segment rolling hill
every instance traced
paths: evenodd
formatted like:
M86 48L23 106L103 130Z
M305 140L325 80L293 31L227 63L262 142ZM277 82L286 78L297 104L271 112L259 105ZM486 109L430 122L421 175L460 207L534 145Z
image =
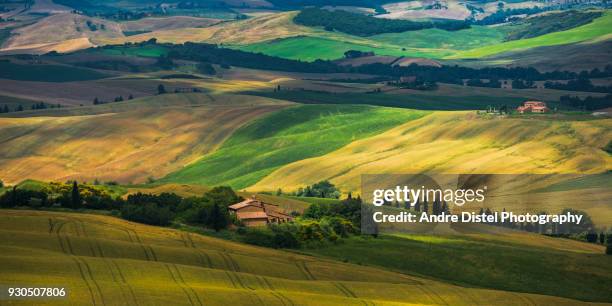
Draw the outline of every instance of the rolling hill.
M334 105L306 105L283 110L254 121L237 130L223 145L219 150L176 172L172 173L161 180L163 182L196 183L212 186L217 185L228 185L239 189L252 185L276 169L290 163L323 155L359 139L375 135L402 123L416 119L426 114L422 111L403 110L368 106Z
M488 226L483 230L477 225L466 226L462 225L453 225L453 229L459 231L457 235L421 235L395 234L383 235L377 239L363 236L350 238L340 245L308 250L306 253L351 262L381 267L395 271L449 280L458 283L483 287L522 292L535 292L594 301L609 302L612 298L606 287L612 283L609 275L611 258L603 254L603 247L599 245L548 237L538 234L520 232ZM520 258L521 264L516 264L516 258Z
M17 183L26 178L45 180L65 180L69 178L91 181L95 179L125 182L144 182L149 177L159 177L179 169L184 165L215 149L238 128L253 119L270 112L286 107L290 103L269 99L256 99L237 96L211 96L203 94L181 94L157 96L120 103L114 103L96 106L12 113L26 118L0 118L0 149L1 163L0 176L6 183Z
M545 46L562 45L590 41L601 41L610 39L612 32L612 12L606 11L603 16L594 20L590 23L571 29L563 31L551 33L531 38L510 41L460 52L454 55L448 56L449 59L464 58L481 58L505 52L515 51Z
M540 295L463 287L429 279L391 272L380 269L328 260L281 251L250 246L175 230L135 224L106 216L48 212L1 210L0 235L4 242L1 246L0 259L4 263L0 275L5 284L66 287L69 294L68 299L40 300L41 305L59 305L87 301L93 305L130 304L134 305L157 304L190 305L226 304L241 305L373 305L410 305L414 304L445 305L514 305L518 303L529 303L535 305L581 305L577 300ZM13 300L10 305L25 305L29 302Z
M285 165L249 188L255 190L292 190L327 178L347 192L359 190L359 175L366 173L420 173L424 171L443 173L599 173L610 170L611 158L603 149L612 133L610 120L574 121L559 121L535 118L530 119L516 118L485 118L470 112L435 112L430 115L404 124L379 135L356 141L336 151L314 158L303 160Z

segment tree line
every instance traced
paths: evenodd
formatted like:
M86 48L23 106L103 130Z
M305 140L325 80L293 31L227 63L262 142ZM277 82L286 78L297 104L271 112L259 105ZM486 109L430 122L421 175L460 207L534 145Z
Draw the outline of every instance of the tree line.
M337 31L358 36L370 36L385 33L399 33L403 32L434 28L450 31L454 31L469 28L469 22L452 20L436 21L413 21L397 19L390 19L378 18L361 14L340 10L329 10L317 8L307 8L300 11L293 20L297 24L314 27L318 26L322 27L327 31Z
M39 110L51 108L62 108L61 104L50 104L42 102L37 102L39 103L35 103L31 104L30 109L33 110ZM24 111L28 108L20 104L11 109L7 104L2 105L4 106L0 106L0 113L3 113L18 112Z
M402 67L379 63L368 64L357 67L337 65L334 61L322 60L316 60L312 62L306 62L265 55L261 53L254 53L226 48L212 44L188 42L182 45L159 44L168 49L168 54L161 59L162 63L170 64L174 60L186 60L199 62L198 68L201 73L214 74L212 64L220 65L223 69L228 69L234 66L265 70L311 73L357 73L381 76L397 79L407 76L413 76L424 82L438 82L463 85L464 80L473 80L474 85L482 85L474 80L498 80L507 79L519 82L526 82L556 80L569 80L612 77L612 65L608 65L602 69L595 68L589 71L575 72L558 70L546 72L541 72L532 67L494 67L476 68L462 67L457 65L429 66L422 66L415 64ZM149 44L157 44L155 38L145 42L128 46L106 46L100 48L123 48L143 46ZM497 81L486 86L498 86Z

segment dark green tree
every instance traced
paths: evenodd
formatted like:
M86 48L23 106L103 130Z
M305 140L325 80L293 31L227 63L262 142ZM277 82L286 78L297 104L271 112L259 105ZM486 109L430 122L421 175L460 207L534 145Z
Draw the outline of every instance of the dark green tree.
M167 92L164 85L163 84L159 84L158 87L158 94L161 94L159 95L163 94L167 93Z
M228 223L227 209L226 211L222 211L219 204L218 203L214 203L209 217L208 225L212 228L217 232L222 229L227 227Z
M82 205L82 200L79 189L77 181L74 181L73 184L71 194L71 208L76 209L80 208Z

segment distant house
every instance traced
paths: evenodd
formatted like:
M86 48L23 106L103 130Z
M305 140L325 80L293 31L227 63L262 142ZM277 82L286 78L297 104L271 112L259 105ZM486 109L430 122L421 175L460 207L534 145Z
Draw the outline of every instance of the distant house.
M520 113L545 113L549 111L549 108L547 107L545 102L537 101L528 101L523 103L523 105L518 107L517 110Z
M279 210L278 205L266 203L254 197L232 205L228 207L230 213L236 216L244 225L249 227L256 226L263 226L272 223L285 223L293 220L293 217Z

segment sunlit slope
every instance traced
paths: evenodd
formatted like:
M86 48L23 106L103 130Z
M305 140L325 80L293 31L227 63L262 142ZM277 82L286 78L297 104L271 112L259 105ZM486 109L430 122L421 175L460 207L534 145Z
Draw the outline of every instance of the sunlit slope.
M69 178L91 181L95 179L125 182L145 182L149 177L157 178L176 170L199 157L216 149L228 136L245 123L262 115L286 107L288 103L275 100L236 96L210 96L203 94L172 94L98 106L69 108L17 114L23 116L42 116L21 118L0 118L0 178L7 183L17 183L24 179L55 180L63 181Z
M505 52L515 51L538 47L556 45L568 44L596 40L594 41L610 39L612 32L612 12L606 11L603 16L592 21L591 23L565 31L551 33L532 38L516 40L477 48L472 50L464 51L448 57L449 58L478 58L485 57Z
M483 118L472 112L436 112L417 120L406 123L385 133L355 142L331 153L315 158L295 162L278 169L250 188L254 190L292 190L328 178L346 192L359 190L360 174L432 172L437 173L499 173L503 174L548 173L602 173L612 168L612 157L602 149L612 137L612 122L608 120L570 121L557 121L540 118L525 119L521 118Z
M376 35L365 38L359 38L339 33L329 32L314 32L309 35L268 41L241 46L240 49L252 52L260 52L268 55L300 60L311 61L318 59L326 59L331 60L343 58L346 51L351 50L372 51L379 55L438 58L452 55L463 50L500 43L504 40L505 27L474 26L468 29L457 31L448 31L437 29L428 29L398 33L389 33Z
M267 40L300 35L311 32L309 28L297 25L292 22L296 12L283 13L267 15L241 21L227 22L204 28L186 28L156 31L127 37L108 39L105 43L122 43L126 41L144 41L155 37L159 42L182 43L189 41L194 42L200 42L204 41L214 43L245 44Z
M163 182L189 183L198 183L211 186L218 185L229 185L236 188L242 188L252 185L278 168L291 163L329 153L361 138L372 136L398 125L423 116L427 112L369 106L339 105L303 105L280 111L252 122L236 131L223 145L219 150L205 156L196 162L162 179Z
M70 295L68 300L37 300L38 305L90 304L94 305L229 305L392 305L412 305L417 304L440 305L580 305L579 301L556 297L460 287L439 282L356 265L346 264L270 249L259 248L173 230L136 224L109 217L64 213L1 210L0 215L1 261L0 277L6 285L66 286ZM32 301L3 301L10 305L26 305Z
M4 50L28 50L28 52L42 53L54 50L62 52L72 51L89 47L99 43L98 41L123 36L120 26L116 22L69 13L62 13L46 17L37 22L27 26L14 30L12 35L3 45Z

